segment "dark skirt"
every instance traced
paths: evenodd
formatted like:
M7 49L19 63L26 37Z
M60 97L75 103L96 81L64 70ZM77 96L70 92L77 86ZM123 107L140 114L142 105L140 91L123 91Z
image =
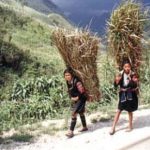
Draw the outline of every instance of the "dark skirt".
M136 92L134 91L129 93L125 92L122 92L122 90L119 94L119 100L118 109L122 111L124 110L130 112L132 112L138 109L138 97ZM128 98L129 97L131 98Z
M75 102L72 102L71 109L72 112L75 113L83 113L85 111L85 107L86 101L77 100L79 101Z

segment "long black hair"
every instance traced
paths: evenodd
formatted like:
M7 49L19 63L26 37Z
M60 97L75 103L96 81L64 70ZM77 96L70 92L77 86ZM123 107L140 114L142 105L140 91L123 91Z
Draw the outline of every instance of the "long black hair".
M73 83L78 81L82 82L80 78L76 75L75 71L70 67L67 67L64 71L64 75L65 77L65 73L70 73L72 77L73 81ZM66 80L66 82L68 86L68 82Z
M130 60L128 58L124 58L122 64L122 68L123 68L125 64L129 64L131 67L132 70L132 66Z
M73 69L71 67L67 67L64 71L64 76L66 72L67 73L69 73L73 76L71 77L75 77L75 73Z

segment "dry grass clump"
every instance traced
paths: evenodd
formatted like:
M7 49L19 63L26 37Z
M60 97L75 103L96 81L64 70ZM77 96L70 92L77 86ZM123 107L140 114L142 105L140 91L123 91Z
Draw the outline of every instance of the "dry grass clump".
M141 4L135 2L131 0L129 1L127 1L120 5L117 9L113 11L109 22L108 23L108 39L111 50L112 48L111 54L116 57L115 58L116 62L120 70L122 67L122 62L127 59L128 60L129 60L132 65L133 69L137 72L142 59L142 47L141 40L143 32L143 24L145 20L144 14L141 9Z
M89 95L92 97L91 100L97 100L100 98L99 85L99 81L97 75L97 63L96 63L98 51L99 49L100 39L95 35L91 35L89 31L86 30L76 29L72 31L67 30L63 29L56 29L53 33L53 40L61 55L67 67L69 66L70 67L74 70L76 74L82 81Z

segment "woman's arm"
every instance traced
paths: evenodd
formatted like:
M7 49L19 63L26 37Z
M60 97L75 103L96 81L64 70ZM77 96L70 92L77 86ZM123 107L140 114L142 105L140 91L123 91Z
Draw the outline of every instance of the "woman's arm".
M86 90L82 82L78 81L80 82L77 82L76 86L77 86L78 91L80 95L79 96L80 99L84 101L87 100L91 99L90 98L90 96L88 95Z
M117 87L120 83L122 77L121 74L117 74L119 75L116 75L114 82L114 86Z
M131 76L131 81L130 79L129 85L131 88L135 88L138 87L139 81L138 76L135 74Z
M71 100L74 101L78 101L79 99L79 97L77 96L75 97L71 97Z
M79 92L81 94L85 93L85 89L82 83L81 82L77 82L77 84L76 85Z

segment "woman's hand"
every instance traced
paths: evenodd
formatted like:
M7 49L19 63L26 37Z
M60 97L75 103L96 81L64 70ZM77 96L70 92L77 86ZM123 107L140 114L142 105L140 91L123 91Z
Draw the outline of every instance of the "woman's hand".
M119 83L121 79L121 75L117 75L115 78L115 83L118 84Z
M137 83L139 82L137 81L139 81L137 76L135 74L132 78L133 81Z
M71 97L71 100L75 102L79 100L79 99L78 95L77 97Z

